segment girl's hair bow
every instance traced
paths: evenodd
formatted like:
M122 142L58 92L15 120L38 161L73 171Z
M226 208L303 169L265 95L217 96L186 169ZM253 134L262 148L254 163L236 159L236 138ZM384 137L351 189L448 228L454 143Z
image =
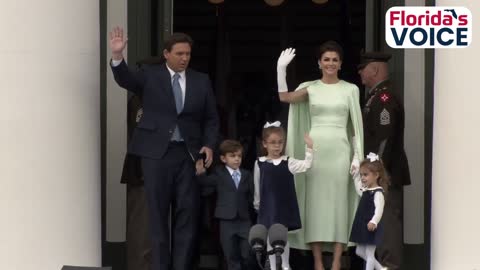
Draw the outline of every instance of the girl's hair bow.
M266 125L265 123L264 128L275 127L279 127L281 126L281 122L280 121L276 121L272 123L268 122L266 122Z
M370 162L379 161L380 159L378 155L372 152L371 152L366 156L367 160L368 158Z

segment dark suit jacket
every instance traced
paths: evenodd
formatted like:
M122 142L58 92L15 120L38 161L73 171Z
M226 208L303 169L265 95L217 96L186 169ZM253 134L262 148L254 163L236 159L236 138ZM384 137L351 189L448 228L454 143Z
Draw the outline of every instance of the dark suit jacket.
M183 111L177 115L171 83L171 76L165 64L155 65L144 65L136 72L130 71L124 60L120 65L111 68L116 82L122 87L143 97L143 117L136 127L127 152L144 157L156 159L162 158L165 153L174 130L177 124L193 160L197 160L199 151L202 146L207 146L214 150L218 134L218 116L216 110L216 105L210 81L207 75L190 69L186 69L186 90Z
M223 164L215 169L215 170L210 176L203 175L199 177L200 183L204 186L215 186L217 194L217 199L215 213L215 217L221 219L230 220L238 218L248 220L250 219L250 215L253 208L253 201L254 187L252 174L246 170L240 169L241 174L241 178L238 189L237 189L230 173Z

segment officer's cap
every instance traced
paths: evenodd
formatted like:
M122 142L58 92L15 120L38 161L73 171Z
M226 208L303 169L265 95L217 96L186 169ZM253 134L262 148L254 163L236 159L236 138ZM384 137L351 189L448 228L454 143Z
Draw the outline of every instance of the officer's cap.
M360 70L364 68L367 65L372 62L388 62L391 57L391 54L380 52L366 52L361 55L361 58L360 63L357 67L358 70Z

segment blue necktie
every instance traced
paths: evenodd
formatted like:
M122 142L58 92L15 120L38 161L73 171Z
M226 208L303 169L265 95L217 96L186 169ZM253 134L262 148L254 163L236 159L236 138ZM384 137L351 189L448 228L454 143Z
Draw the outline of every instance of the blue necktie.
M183 99L182 90L179 82L180 76L180 74L176 73L173 75L173 79L172 88L175 100L177 114L180 114L183 109ZM179 131L178 126L176 126L173 134L171 139L175 141L182 141L183 139Z
M179 82L180 76L180 74L176 73L173 76L173 80L172 87L175 99L177 114L180 114L183 108L183 99L182 90Z
M234 171L232 174L232 177L235 183L236 188L238 188L240 181L240 173L238 171Z

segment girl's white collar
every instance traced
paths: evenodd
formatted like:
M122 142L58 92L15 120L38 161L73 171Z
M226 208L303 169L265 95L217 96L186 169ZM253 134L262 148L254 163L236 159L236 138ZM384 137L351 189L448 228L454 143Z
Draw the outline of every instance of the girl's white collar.
M383 190L384 189L380 186L371 188L362 187L363 192L364 191L371 191L379 189Z
M271 162L275 165L277 165L281 163L281 161L289 159L288 158L288 156L284 155L276 159L270 159L265 156L259 157L259 161L263 162L267 161Z

